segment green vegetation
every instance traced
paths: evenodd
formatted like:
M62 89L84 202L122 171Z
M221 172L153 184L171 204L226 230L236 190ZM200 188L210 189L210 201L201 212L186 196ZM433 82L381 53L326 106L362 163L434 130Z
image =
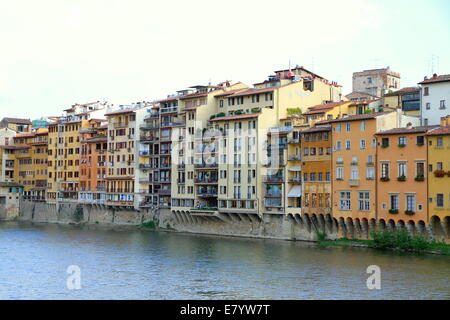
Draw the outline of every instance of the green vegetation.
M321 241L318 243L322 246L363 246L380 250L396 250L420 253L437 253L445 255L450 255L450 245L433 240L429 240L421 235L410 235L406 229L395 231L390 231L386 230L378 231L373 231L370 233L372 240L346 239L340 239L333 241Z
M318 241L323 241L327 240L327 234L324 232L316 231L316 237Z
M295 108L287 108L287 111L288 115L292 115L301 114L302 112L301 108L297 107Z
M260 113L261 112L261 108L257 107L255 108L253 108L251 109L251 113Z
M153 216L152 220L147 221L142 224L143 227L151 229L156 229L159 225L159 219L155 216Z
M369 114L373 113L373 110L372 109L368 109L364 111L364 114Z

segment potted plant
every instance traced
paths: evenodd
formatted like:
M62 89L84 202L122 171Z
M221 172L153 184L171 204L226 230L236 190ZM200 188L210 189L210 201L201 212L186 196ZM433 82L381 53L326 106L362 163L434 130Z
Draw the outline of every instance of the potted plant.
M410 216L415 214L415 211L409 210L405 210L405 214L407 215L411 215Z
M385 182L389 181L390 180L389 177L382 177L381 176L380 181Z
M406 180L406 176L402 175L403 176L400 176L396 179L401 182L407 181Z
M390 209L389 212L391 214L398 214L398 209Z
M404 144L398 144L399 149L400 148L403 148L407 146Z
M447 173L447 176L450 177L450 169Z
M417 178L416 176L415 181L424 181L424 175L417 175Z
M435 178L436 177L440 177L438 178L443 177L444 177L446 173L445 172L444 170L438 170L434 171Z

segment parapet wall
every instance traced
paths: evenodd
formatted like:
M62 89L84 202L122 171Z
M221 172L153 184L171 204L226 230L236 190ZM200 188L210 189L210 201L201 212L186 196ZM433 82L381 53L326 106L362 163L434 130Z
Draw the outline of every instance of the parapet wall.
M409 225L372 221L348 220L337 220L328 215L291 214L287 215L267 214L262 217L256 214L228 213L201 214L182 211L172 211L168 209L150 210L152 209L137 210L113 208L101 205L91 205L72 203L64 203L54 204L24 200L20 204L20 211L17 220L44 223L51 223L114 226L142 226L145 222L149 226L157 229L199 234L291 240L315 241L322 235L326 235L327 239L345 238L368 239L371 230L384 229L392 230L405 229L412 234L420 234L433 239L449 241L450 227L447 222L434 225Z

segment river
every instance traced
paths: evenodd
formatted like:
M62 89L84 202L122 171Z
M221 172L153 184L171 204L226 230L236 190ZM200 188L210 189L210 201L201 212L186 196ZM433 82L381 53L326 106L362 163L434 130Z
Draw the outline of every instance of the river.
M267 240L215 237L135 230L88 229L83 227L5 222L0 224L0 299L450 299L450 258L445 256L421 255L377 251L363 248L323 248L307 243ZM381 290L369 290L365 282L369 276L366 272L368 265L378 265L381 270ZM69 290L66 283L68 277L67 268L72 265L78 266L80 271L81 289Z

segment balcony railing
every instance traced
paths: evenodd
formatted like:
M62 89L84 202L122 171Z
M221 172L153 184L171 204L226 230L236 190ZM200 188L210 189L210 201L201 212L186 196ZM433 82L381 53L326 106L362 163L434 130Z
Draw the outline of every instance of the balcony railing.
M166 113L173 112L177 112L177 107L169 107L165 108L161 108L160 110L160 113Z
M360 183L360 180L358 179L353 179L349 180L349 186L352 187L358 187Z
M302 179L300 178L290 178L289 181L291 183L301 183Z
M301 156L299 155L292 155L288 157L288 161L301 161Z
M197 191L197 196L202 197L217 197L218 195L218 194L217 190L214 190L210 191Z
M271 183L280 183L284 182L284 178L279 176L265 176L264 178L264 182Z
M115 128L124 128L128 127L129 123L125 122L119 122L115 123L112 123L112 127Z
M140 124L140 129L146 130L150 130L157 129L160 127L159 124L142 124L141 126Z
M196 179L195 178L194 183L201 184L218 183L218 179L216 178L211 178L207 179Z
M195 164L194 167L197 168L218 168L218 163L214 163L210 164L203 163L201 164Z
M169 189L159 189L158 192L158 194L163 195L169 195L171 194L171 190Z

